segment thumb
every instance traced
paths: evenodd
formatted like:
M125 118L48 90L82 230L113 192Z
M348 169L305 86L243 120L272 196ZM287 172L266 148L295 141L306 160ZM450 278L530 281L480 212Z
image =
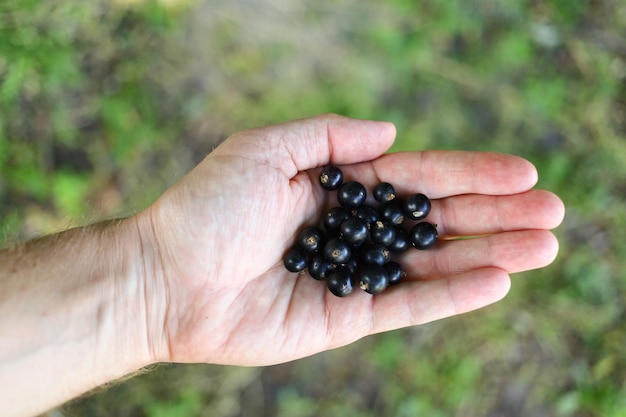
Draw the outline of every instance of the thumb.
M218 153L237 154L280 169L289 178L295 176L298 172L332 163L339 165L369 161L382 155L394 142L396 131L394 125L390 122L362 120L331 114L327 114L266 127L250 129L235 134L213 152Z

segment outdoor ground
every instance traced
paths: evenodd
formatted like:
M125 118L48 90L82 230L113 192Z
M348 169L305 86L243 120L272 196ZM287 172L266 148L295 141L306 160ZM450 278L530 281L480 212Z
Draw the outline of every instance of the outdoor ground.
M287 364L263 368L241 368L205 365L160 365L148 373L94 393L51 412L47 416L192 417L199 416L365 416L626 417L626 131L626 7L621 0L518 0L321 0L309 2L235 0L228 2L209 1L1 0L0 5L0 241L14 241L105 218L128 215L146 206L228 135L241 129L327 112L394 121L399 135L394 150L465 149L510 152L531 160L540 171L539 187L558 193L568 206L564 224L557 231L562 251L553 266L515 276L510 294L501 302L483 310L417 327L369 337L349 346Z

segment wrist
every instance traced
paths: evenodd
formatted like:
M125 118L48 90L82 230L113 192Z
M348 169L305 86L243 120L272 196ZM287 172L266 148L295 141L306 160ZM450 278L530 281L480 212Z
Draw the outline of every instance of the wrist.
M145 255L137 218L133 216L128 218L111 222L105 226L96 245L105 251L107 283L103 283L102 296L97 318L98 339L105 342L95 346L96 355L105 363L110 362L107 367L117 373L105 377L105 383L156 362L153 354L154 322L150 309L153 304L150 298L158 295L154 280L150 279L150 265Z
M134 234L128 241L135 242L134 246L130 251L130 262L133 266L131 276L131 281L136 280L140 291L137 295L136 303L141 306L139 313L144 322L145 330L141 337L145 343L143 351L142 360L148 364L170 361L169 342L166 323L168 311L168 301L169 297L162 252L158 244L157 233L152 217L151 206L149 208L126 220L130 228L129 233Z
M150 296L147 292L141 265L141 251L134 219L112 221L75 229L34 241L0 252L0 363L0 401L7 406L9 415L29 415L36 414L86 392L100 385L113 381L152 363L145 299Z

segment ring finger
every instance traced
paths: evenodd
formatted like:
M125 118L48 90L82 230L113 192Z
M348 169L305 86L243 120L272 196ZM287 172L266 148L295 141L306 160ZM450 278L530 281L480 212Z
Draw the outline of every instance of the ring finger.
M495 267L511 273L519 272L538 268L548 265L553 261L558 251L558 242L551 232L544 230L527 230L521 231L505 232L473 239L441 241L434 248L424 251L411 250L402 255L400 262L404 265L409 280L426 280L437 279L485 267Z

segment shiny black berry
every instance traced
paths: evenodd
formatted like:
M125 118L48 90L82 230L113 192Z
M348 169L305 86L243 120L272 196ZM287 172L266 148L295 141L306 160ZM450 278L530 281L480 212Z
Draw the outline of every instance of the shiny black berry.
M341 239L337 238L333 238L328 241L324 247L323 252L324 257L331 262L337 264L341 264L347 262L350 258L352 253L351 248L349 243Z
M349 210L353 210L358 208L366 199L367 193L365 187L361 183L354 181L350 181L342 184L339 188L337 192L337 198L340 205L345 208Z
M362 245L367 239L369 235L369 223L362 219L356 217L352 217L345 221L344 221L340 227L340 234L343 240L347 241L354 247L358 247Z
M315 226L310 226L303 229L299 234L297 240L298 244L307 252L316 252L320 250L324 246L326 239L323 231Z
M430 212L431 208L431 202L429 198L425 195L420 193L409 195L404 201L403 206L404 212L409 219L416 220L420 220L428 216Z
M371 265L361 271L359 277L359 284L361 289L371 294L380 294L386 289L389 284L389 277L384 267L377 265Z
M424 250L429 248L433 246L436 242L438 237L438 233L435 225L427 222L420 222L413 226L409 232L409 239L412 245L417 249Z
M371 225L370 234L371 240L375 243L385 246L389 246L395 241L396 237L396 231L394 226L388 222L379 220Z
M402 281L406 275L406 273L398 262L392 261L384 264L383 267L388 275L389 284L394 285Z
M300 272L304 271L307 267L308 263L308 257L306 253L302 248L298 247L294 247L288 250L283 259L284 264L287 270L294 272Z
M381 182L374 188L373 193L375 200L382 204L391 201L395 198L395 191L393 186L389 183L385 182Z
M350 213L344 208L339 206L330 209L327 213L324 219L324 225L327 231L332 234L338 234L341 224L345 221L350 218Z
M387 221L394 225L399 225L403 223L405 219L404 212L401 206L394 201L385 203L381 208L380 212L382 219Z
M311 276L312 277L317 280L323 280L327 279L330 274L334 269L333 264L325 258L319 255L315 255L311 257L308 263L308 271Z
M338 297L345 297L349 295L353 292L353 279L351 273L347 270L343 268L337 268L331 273L327 279L327 287L329 291L333 294Z
M375 244L369 244L360 251L360 259L364 264L369 265L383 265L390 260L391 256L390 250L381 245Z
M354 216L364 220L371 224L379 220L380 220L380 214L377 208L368 204L363 204L357 208L354 212Z
M367 202L368 192L362 183L355 181L345 181L341 170L334 166L326 166L320 170L319 182L324 190L337 190L338 206L331 209L323 216L320 227L309 226L302 229L296 237L296 244L285 254L283 261L288 271L299 272L308 270L308 275L317 280L325 281L329 291L340 298L350 294L357 285L370 294L380 294L390 285L394 285L404 280L407 274L401 264L392 259L392 254L403 252L412 246L418 249L427 249L435 245L438 238L437 226L427 222L415 222L426 218L431 210L431 202L425 194L415 193L404 199L397 197L393 185L386 182L379 183L372 191L374 205ZM407 226L405 220L410 220L413 227Z
M395 229L395 238L393 242L387 246L389 250L395 253L400 253L406 251L411 245L408 234L402 227L396 226Z
M359 265L358 264L358 259L354 256L352 256L347 262L340 264L337 265L337 267L345 268L346 269L352 274L356 273L357 270Z
M341 185L343 181L343 173L338 167L334 166L325 166L320 172L319 181L322 187L323 188L330 191L338 189Z

